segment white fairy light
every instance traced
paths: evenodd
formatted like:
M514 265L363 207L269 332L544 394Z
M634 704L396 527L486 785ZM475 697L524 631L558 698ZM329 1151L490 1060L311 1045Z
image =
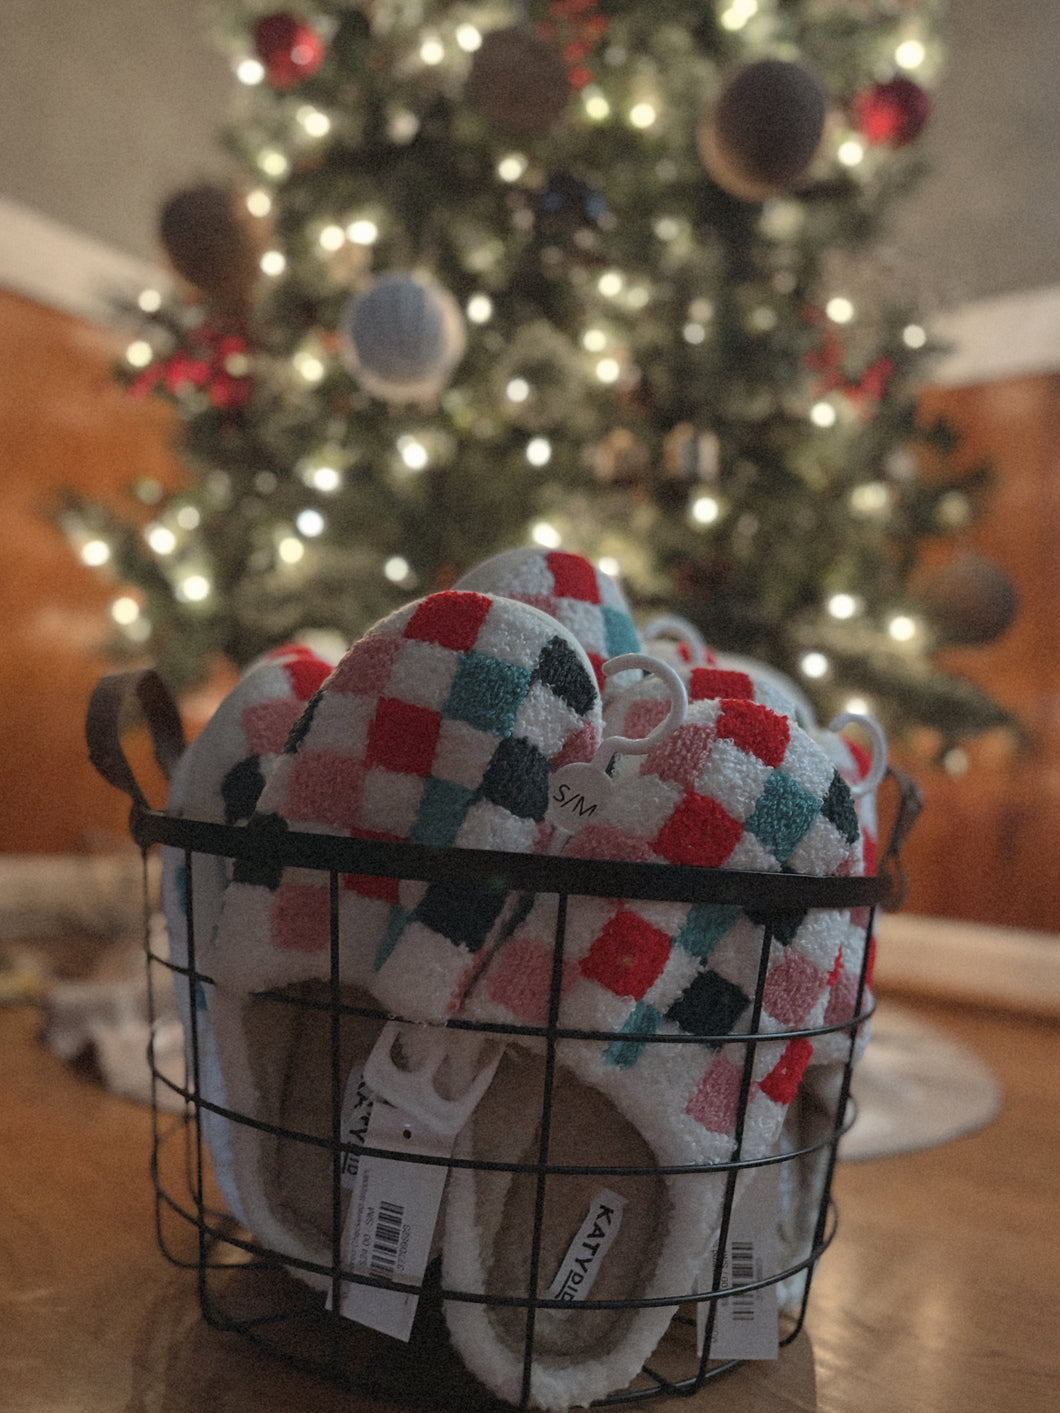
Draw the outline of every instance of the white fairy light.
M320 245L325 251L332 253L340 250L345 243L347 238L346 233L342 227L336 224L329 224L321 230L318 239Z
M525 402L529 398L531 389L525 378L517 377L509 381L506 388L506 395L509 401L518 404Z
M652 127L658 119L658 111L653 103L646 101L642 101L635 104L629 111L629 121L631 125L639 130L646 130Z
M672 216L660 216L654 220L652 228L654 233L659 240L669 242L675 239L680 233L680 222Z
M325 517L316 508L305 508L296 517L295 524L300 534L308 538L314 538L322 533L326 525Z
M823 653L816 651L812 651L803 655L799 664L801 672L808 678L816 680L826 676L830 667L829 661Z
M927 341L927 333L923 327L915 323L904 327L902 334L903 342L913 350L923 348Z
M199 527L201 520L201 513L197 507L192 505L185 505L178 510L175 517L178 526L185 531L192 531Z
M264 65L254 57L247 56L240 59L235 68L235 74L238 81L248 87L258 85L264 80L266 71Z
M916 638L919 630L916 621L907 614L897 614L891 618L887 626L888 635L896 642L909 643Z
M145 288L140 294L137 301L139 308L146 313L153 313L158 311L162 304L162 295L156 288Z
M848 698L843 705L843 711L849 715L862 716L867 716L871 715L871 705L863 696L855 695Z
M324 137L330 132L332 124L327 114L309 104L301 106L296 115L298 121L309 137Z
M470 23L463 23L458 26L455 32L456 43L466 53L474 53L481 47L483 40L482 34L476 26Z
M387 559L383 567L384 576L392 583L400 584L408 578L410 573L410 566L407 560L400 556L396 555Z
M535 437L527 444L525 455L530 465L540 468L548 464L552 456L552 445L545 437Z
M379 229L376 223L370 219L362 218L349 223L345 231L351 242L359 245L368 246L373 244L377 241L379 234Z
M466 313L470 322L477 325L486 324L492 317L494 308L493 303L489 296L484 293L477 293L469 299L466 308Z
M830 403L823 400L812 405L810 412L810 420L817 428L826 429L833 427L837 420L837 413L835 407Z
M326 370L324 363L317 355L307 351L302 350L295 354L292 361L299 374L305 382L311 385L318 384L324 378Z
M966 774L970 768L970 759L967 753L960 747L955 747L945 753L942 762L944 770L952 776L960 776Z
M597 562L597 566L600 571L612 578L619 578L621 575L621 566L618 560L611 556L603 556Z
M694 346L702 344L706 338L706 329L700 322L689 322L683 327L682 336L687 343Z
M429 454L426 447L419 440L412 436L406 436L401 438L398 444L399 453L403 462L408 469L414 471L422 471L429 465Z
M626 297L626 303L630 309L639 310L647 306L651 296L650 290L645 285L635 285L629 288Z
M312 469L307 478L309 484L316 490L326 494L331 494L338 490L342 482L341 474L336 468L328 465L322 465Z
M594 122L603 122L611 115L611 105L604 93L594 85L590 85L582 92L582 103L587 116Z
M111 617L116 624L123 627L127 627L134 623L140 617L141 611L140 606L135 599L127 595L123 595L113 601L110 608Z
M278 556L283 562L292 565L298 563L305 557L305 544L297 537L292 535L282 538L277 547Z
M848 593L836 593L829 598L826 605L828 613L837 620L848 620L856 616L861 606L859 601L855 596Z
M209 596L212 590L212 586L209 580L203 573L190 573L178 584L178 596L186 602L197 603L204 602Z
M437 66L445 60L445 47L438 35L428 35L422 41L419 52L422 62L429 66Z
M125 351L125 357L128 364L135 368L146 368L152 361L154 356L152 346L145 340L140 339L132 342Z
M286 268L286 259L282 252L274 248L265 252L260 259L260 267L265 276L276 277L282 274Z
M926 50L924 44L916 39L908 39L897 45L894 56L896 61L901 68L908 70L918 69L924 62L926 58Z
M524 155L517 153L511 153L501 159L496 169L499 177L503 182L514 183L520 180L528 167L528 160Z
M547 521L542 520L535 523L530 530L530 537L534 543L544 548L558 549L562 542L562 538L558 530Z
M883 482L870 482L856 487L850 492L849 501L852 510L859 514L868 515L881 513L887 509L890 502L890 490Z
M607 357L599 360L595 368L595 373L598 380L605 385L615 384L621 376L621 367L617 359Z
M80 556L82 563L89 567L98 568L109 562L112 554L111 548L107 542L99 538L95 538L86 542L80 549Z
M689 514L694 523L704 526L716 523L721 513L721 504L715 496L705 494L696 497L692 502L689 508Z
M610 270L603 273L597 281L597 288L602 295L608 298L615 298L621 293L625 282L621 272L614 270Z
M258 152L257 163L262 172L270 178L279 180L287 176L290 170L290 163L285 153L275 147L267 147Z
M146 527L144 534L145 539L150 549L156 554L163 557L172 554L177 546L177 539L174 533L166 526L158 523L154 523Z
M837 296L828 300L826 307L826 314L832 322L839 324L846 324L851 322L855 315L855 308L853 304L847 297Z
M856 138L846 138L839 146L836 153L837 158L841 165L851 168L858 166L864 160L865 154L864 144Z
M583 333L581 341L583 348L589 353L600 353L607 347L608 339L605 331L594 326Z
M271 195L263 188L258 187L251 190L245 198L245 204L249 213L258 218L263 218L271 212L273 203Z
M751 310L748 316L748 326L753 333L763 334L771 332L778 326L779 316L773 306L762 304Z
M717 17L722 28L730 32L736 32L745 27L758 11L758 0L731 0L730 6Z

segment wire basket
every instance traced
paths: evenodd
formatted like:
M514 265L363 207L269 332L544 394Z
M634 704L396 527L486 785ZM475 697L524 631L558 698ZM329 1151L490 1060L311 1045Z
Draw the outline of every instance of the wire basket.
M873 1007L867 984L874 910L899 892L898 852L918 806L914 787L899 776L900 807L878 876L824 878L392 844L292 831L264 840L246 828L171 816L150 807L123 752L120 736L129 703L138 703L150 728L159 762L168 775L184 746L179 715L161 679L148 672L105 677L93 697L88 724L90 755L100 774L131 797L130 832L145 854L155 844L181 851L185 863L187 958L172 960L153 926L145 867L145 933L152 1031L175 986L187 1025L187 1073L182 1083L161 1071L152 1052L154 1135L151 1170L155 1187L158 1244L169 1261L196 1270L202 1315L213 1328L237 1333L268 1354L351 1391L405 1405L469 1409L536 1406L532 1386L536 1355L557 1309L570 1319L571 1306L547 1291L549 1185L582 1178L606 1185L659 1179L710 1185L719 1212L714 1253L697 1285L645 1299L589 1298L578 1304L576 1319L620 1322L648 1304L673 1312L666 1333L637 1377L596 1402L616 1405L664 1395L691 1395L741 1361L712 1355L720 1313L750 1309L758 1292L775 1289L781 1297L781 1346L792 1342L802 1329L813 1270L837 1230L831 1185L839 1142L854 1120L849 1081ZM548 1015L541 1026L451 1020L443 1027L534 1050L540 1064L540 1101L532 1153L516 1161L421 1157L447 1170L512 1174L528 1192L525 1284L499 1295L446 1283L438 1259L429 1264L421 1285L353 1269L343 1240L344 1176L352 1157L387 1157L388 1150L352 1144L342 1116L350 1062L346 1033L355 1024L381 1025L390 1018L349 993L340 969L344 943L338 901L343 878L350 874L492 889L558 898ZM296 1024L316 1084L312 1121L293 1127L233 1108L204 1090L203 997L215 983L197 962L195 858L261 863L263 849L275 870L310 870L327 877L326 972L316 987L258 992L253 1005ZM568 899L616 898L727 906L751 912L762 930L756 982L744 1030L722 1034L575 1030L559 1025ZM556 1097L565 1045L693 1045L738 1056L739 1089L731 1148L724 1160L648 1168L641 1152L580 1164L557 1139ZM254 1239L219 1196L207 1150L220 1124L266 1134L270 1143L292 1145L315 1175L315 1202L329 1228L325 1259L312 1260ZM793 919L817 909L864 910L864 933L854 1003L832 1024L779 1030L762 1024L769 956ZM759 1048L779 1042L819 1043L825 1035L839 1058L787 1140L765 1152L745 1152L745 1129ZM522 1373L517 1393L502 1401L468 1372L448 1336L446 1311L462 1304L483 1306L509 1332L521 1329ZM771 1168L789 1197L788 1232L769 1264L740 1268L729 1243L742 1175ZM337 1314L351 1285L417 1295L418 1307L410 1341L402 1344Z

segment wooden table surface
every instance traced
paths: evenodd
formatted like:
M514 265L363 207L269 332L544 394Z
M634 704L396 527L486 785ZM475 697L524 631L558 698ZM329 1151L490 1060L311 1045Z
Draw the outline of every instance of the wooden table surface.
M1007 1092L1002 1115L984 1130L939 1147L887 1159L840 1164L835 1187L840 1232L815 1276L807 1330L779 1364L748 1366L709 1387L692 1401L666 1400L666 1407L742 1413L1048 1413L1060 1407L1060 1127L1055 1090L1060 1071L1060 1030L1055 1023L932 1006L917 1006L917 1014L969 1044L992 1066ZM380 1408L281 1366L235 1337L209 1329L199 1313L194 1273L170 1266L157 1251L148 1160L151 1115L138 1105L109 1095L39 1045L40 1013L29 1005L0 1009L3 1097L0 1101L0 1408L12 1413L336 1413Z

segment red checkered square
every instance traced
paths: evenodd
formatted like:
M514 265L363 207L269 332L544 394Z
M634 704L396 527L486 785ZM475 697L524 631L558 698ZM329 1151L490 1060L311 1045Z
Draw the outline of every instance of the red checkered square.
M793 1100L806 1067L813 1053L813 1045L803 1037L789 1042L776 1066L760 1083L760 1090L776 1103L787 1105Z
M672 863L700 867L719 867L726 861L742 835L742 824L734 819L712 798L689 791L667 820L655 841L655 850Z
M285 817L292 822L306 822L327 826L340 831L347 831L359 816L365 771L364 764L354 758L337 756L329 752L302 751L292 758L283 809Z
M366 763L368 767L379 766L396 773L412 774L425 778L431 774L442 719L441 713L391 698L381 698L368 729Z
M310 700L330 673L331 669L328 664L316 658L300 656L283 663L283 670L290 684L292 693L298 700L304 702Z
M731 700L725 702L716 724L719 737L731 739L738 746L772 767L778 766L783 759L790 739L790 725L787 718L778 715L762 705L746 700Z
M557 551L547 554L546 561L553 578L555 594L559 597L573 598L593 603L600 603L599 586L594 568L589 562L580 556Z
M432 595L421 602L414 612L404 630L404 637L432 642L456 651L468 651L473 645L490 609L492 600L482 595L468 592L449 591Z
M662 973L670 954L670 937L632 911L623 909L612 917L594 941L589 951L580 964L583 975L597 981L618 996L641 999Z
M752 699L754 690L751 678L746 673L697 666L689 675L688 694L690 701L708 700L721 698L732 699Z

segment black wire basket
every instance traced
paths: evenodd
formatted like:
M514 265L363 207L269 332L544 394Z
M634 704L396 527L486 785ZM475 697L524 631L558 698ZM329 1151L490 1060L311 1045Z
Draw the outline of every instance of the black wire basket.
M713 1185L719 1213L714 1254L698 1286L640 1300L590 1298L579 1303L577 1318L620 1319L643 1303L673 1314L654 1353L633 1381L594 1401L609 1405L696 1392L742 1360L712 1355L719 1312L749 1310L757 1292L774 1288L781 1294L780 1346L793 1342L802 1330L814 1267L835 1236L837 1217L830 1190L840 1140L854 1120L849 1083L874 1005L866 982L875 909L900 895L898 852L919 805L913 785L893 772L900 803L877 876L824 878L438 848L291 831L263 840L245 827L175 817L150 807L121 747L128 704L138 704L150 729L158 761L168 776L184 748L180 718L166 687L153 672L116 674L99 683L88 714L89 753L99 772L131 798L130 831L145 856L145 934L152 1030L176 989L186 1023L186 1075L181 1081L160 1069L152 1046L154 1138L151 1161L159 1246L169 1262L196 1270L201 1313L213 1328L238 1334L269 1355L354 1392L404 1405L465 1410L538 1406L533 1389L535 1354L553 1312L571 1306L541 1290L548 1184L575 1178L615 1184L648 1176L642 1155L581 1164L553 1148L553 1109L562 1047L578 1043L694 1044L741 1056L732 1150L724 1161L653 1168L653 1176ZM529 1186L526 1281L521 1290L497 1295L446 1284L439 1260L430 1262L421 1284L351 1267L343 1237L344 1178L352 1155L387 1158L389 1150L352 1144L342 1121L349 1062L342 1036L353 1020L381 1024L393 1018L351 996L342 976L343 935L337 899L347 874L493 888L558 899L548 1018L537 1026L450 1019L443 1028L534 1049L541 1062L541 1097L532 1161L481 1163L466 1157L412 1159L446 1168L511 1172ZM314 989L265 991L254 1002L296 1018L316 1067L318 1101L313 1124L295 1129L231 1107L204 1091L203 995L215 984L197 957L195 858L261 863L263 848L275 870L311 870L327 878L326 975ZM762 927L757 980L746 1028L735 1034L637 1034L569 1029L559 1025L568 899L613 898L722 905L748 910ZM312 1157L320 1205L330 1219L327 1259L311 1260L257 1241L219 1197L206 1141L218 1123L259 1131ZM768 958L793 918L815 910L865 910L854 1004L832 1024L782 1030L762 1026ZM826 1035L837 1059L799 1124L767 1153L745 1154L745 1124L759 1047L784 1042L819 1043ZM522 1330L522 1374L516 1394L502 1400L471 1375L452 1346L444 1313L455 1304L486 1306L492 1318ZM739 1263L729 1240L742 1175L769 1168L796 1198L788 1236L767 1266ZM186 957L173 960L152 924L146 853L157 844L181 852L185 865ZM350 1286L378 1287L419 1297L411 1339L403 1344L338 1314Z

